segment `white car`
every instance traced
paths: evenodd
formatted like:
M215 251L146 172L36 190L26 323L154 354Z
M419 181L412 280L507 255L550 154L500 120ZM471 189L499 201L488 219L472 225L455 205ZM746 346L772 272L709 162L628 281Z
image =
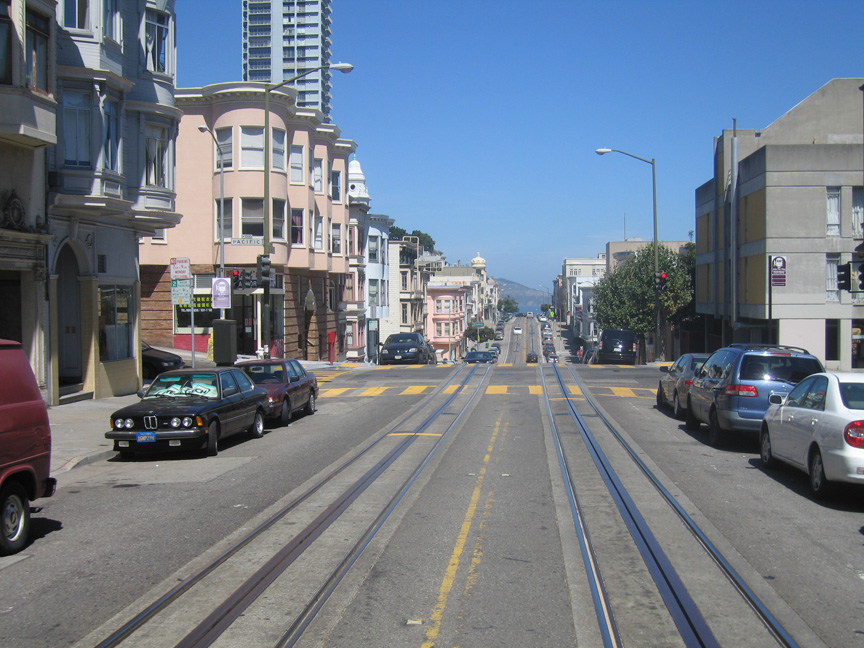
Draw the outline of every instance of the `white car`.
M784 398L779 394L770 394L769 399L770 405L763 418L760 435L760 456L763 466L770 467L775 459L787 463L809 474L810 492L817 498L827 494L833 482L842 482L864 484L864 373L814 373L804 379Z
M513 334L517 335L521 335L523 332L522 327L517 326L513 328Z

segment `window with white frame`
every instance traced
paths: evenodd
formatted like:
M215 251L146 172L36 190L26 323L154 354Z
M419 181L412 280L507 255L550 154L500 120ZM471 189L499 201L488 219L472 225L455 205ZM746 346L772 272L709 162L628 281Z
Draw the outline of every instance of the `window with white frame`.
M286 201L282 199L273 199L271 219L272 227L272 239L277 240L284 241L286 237L286 222L285 224Z
M304 175L303 156L304 158L303 146L298 146L292 145L290 148L290 156L289 160L290 168L290 182L293 184L302 184L304 181Z
M435 303L436 309L436 313L440 314L443 313L443 304L441 299L436 299Z
M336 170L332 170L330 174L331 182L331 199L335 202L342 202L342 192L341 171Z
M354 273L348 273L346 276L344 293L346 301L355 301L355 297L354 288L355 284Z
M223 240L230 242L233 230L233 199L227 196L224 200L224 212L221 223ZM214 232L217 232L216 238L218 242L218 233L220 226L220 207L222 203L222 199L215 199L215 221Z
M838 269L840 258L840 254L828 254L826 257L826 301L835 302L840 300L840 296L838 286Z
M90 167L90 97L88 93L66 91L63 95L63 133L64 165L74 167Z
M36 12L27 10L26 15L26 86L48 92L48 45L50 34L50 27L51 21L46 17Z
M312 179L313 189L315 193L323 193L324 189L323 184L323 160L319 158L315 158L313 161L312 174Z
M401 277L401 290L403 291L407 291L408 289L408 273L407 271L403 271L400 273Z
M367 297L367 302L369 306L379 306L379 279L369 279L369 289Z
M89 28L89 11L90 0L64 0L64 15L63 26L67 28L84 30Z
M407 303L401 303L401 324L409 324L409 311Z
M285 154L286 132L285 130L277 129L273 129L272 136L272 165L274 169L285 171Z
M103 156L103 168L116 172L119 172L119 144L120 132L119 105L117 101L109 100L104 101L104 125L105 131L104 135Z
M379 253L379 245L380 237L376 236L369 236L368 243L368 256L369 262L378 262Z
M168 187L169 149L168 129L165 127L149 125L146 128L146 144L145 148L146 162L146 182L147 186Z
M241 234L246 236L259 237L263 237L264 229L263 206L264 202L263 199L253 198L242 198L241 227Z
M857 239L864 238L864 187L852 187L852 225L853 237Z
M337 223L331 223L330 246L330 252L333 254L342 255L342 231L341 224Z
M349 322L346 328L346 348L354 348L354 331L355 323Z
M241 126L241 152L240 167L244 169L263 169L264 165L264 128L256 126Z
M169 15L150 9L146 9L145 44L146 66L149 71L165 74L169 73Z
M163 244L167 242L166 235L166 228L160 228L153 231L155 232L151 238L151 243L156 243Z
M826 236L840 236L840 187L828 187L826 190L826 213L827 225Z
M313 245L315 250L322 251L324 250L324 226L323 217L320 215L315 215L313 221Z
M9 85L12 81L12 36L14 29L10 13L11 9L11 0L0 0L0 83Z
M291 241L292 245L302 245L304 241L303 233L304 229L304 210L301 208L291 208Z
M215 128L215 134L218 144L216 160L216 168L218 169L220 163L219 154L221 151L221 163L224 169L231 169L233 166L233 142L232 137L233 131L232 127Z
M120 44L122 34L121 19L118 4L119 0L103 0L103 37L114 41Z

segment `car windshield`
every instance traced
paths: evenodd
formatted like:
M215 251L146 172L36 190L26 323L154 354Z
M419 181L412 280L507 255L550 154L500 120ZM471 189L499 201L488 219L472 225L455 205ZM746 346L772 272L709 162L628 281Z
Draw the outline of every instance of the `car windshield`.
M285 372L282 365L246 365L242 367L245 372L256 385L265 384L273 384L285 382Z
M145 399L170 397L171 398L203 398L218 399L217 376L212 373L174 375L170 374L163 374L154 379L144 397Z
M416 337L411 335L390 335L387 339L385 344L402 343L413 343L417 342Z
M814 358L798 357L786 355L745 355L741 363L741 380L790 382L794 384L799 382L809 375L823 371L819 361Z
M854 382L850 383L846 382L842 382L839 386L842 400L845 406L850 409L864 410L864 383Z

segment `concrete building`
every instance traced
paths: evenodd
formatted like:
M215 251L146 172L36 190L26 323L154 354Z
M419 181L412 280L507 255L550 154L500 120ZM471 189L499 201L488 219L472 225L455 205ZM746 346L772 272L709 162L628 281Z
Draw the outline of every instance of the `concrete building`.
M833 370L864 367L864 318L859 313L864 303L860 290L850 293L838 289L837 274L839 265L851 262L854 270L863 265L864 217L862 107L862 79L833 79L762 130L725 129L715 141L714 156L715 177L696 189L696 309L706 317L706 348L712 349L734 341L774 342L807 348Z
M57 56L58 145L48 153L48 216L50 239L48 244L50 355L53 404L62 397L107 396L133 393L141 386L141 318L138 261L139 239L160 235L181 221L175 204L174 145L180 113L173 103L176 68L174 0L149 0L136 3L102 3L76 2L57 3Z
M48 249L52 236L45 200L46 186L46 164L49 147L57 142L56 132L57 96L55 55L57 30L54 18L55 4L53 0L6 0L0 3L0 145L0 295L0 338L18 340L28 356L44 399L49 402L57 399L57 379L51 368L48 311Z
M254 81L277 84L309 69L330 64L331 50L331 0L244 0L242 9L243 31L242 77L243 81ZM331 71L319 70L295 82L298 92L297 107L318 110L328 122L331 110Z
M211 302L213 280L224 266L227 275L244 270L256 273L256 258L264 253L264 84L236 82L177 90L177 105L183 109L177 140L178 206L185 215L181 226L146 240L141 245L142 312L149 343L190 349L194 330L196 350L207 350L212 321L220 315ZM347 341L344 297L349 264L347 199L344 182L354 143L340 138L340 131L317 111L296 108L296 90L286 87L270 92L271 150L268 223L270 235L271 279L269 289L270 335L268 348L271 356L317 359L344 357ZM264 353L265 289L253 286L233 289L226 317L237 322L237 349L240 354ZM169 261L177 257L189 257L194 277L194 329L190 307L172 305ZM220 208L224 192L224 212L220 242Z

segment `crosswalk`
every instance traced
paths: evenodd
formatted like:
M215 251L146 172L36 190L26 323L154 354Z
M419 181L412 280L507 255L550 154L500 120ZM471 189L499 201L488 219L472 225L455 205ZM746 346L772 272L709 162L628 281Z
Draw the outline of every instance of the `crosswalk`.
M319 393L319 399L343 397L353 397L360 398L395 395L400 396L414 396L433 393L438 387L437 385L411 385L402 386L321 387ZM624 398L656 399L656 390L652 388L630 387L596 386L592 388L592 393L597 396L608 396ZM485 394L490 396L535 395L543 395L543 385L488 385L485 389ZM576 386L571 386L569 396L574 397L581 397L583 392ZM452 385L445 389L444 394L452 394L461 388L457 385ZM469 387L460 387L465 390Z

